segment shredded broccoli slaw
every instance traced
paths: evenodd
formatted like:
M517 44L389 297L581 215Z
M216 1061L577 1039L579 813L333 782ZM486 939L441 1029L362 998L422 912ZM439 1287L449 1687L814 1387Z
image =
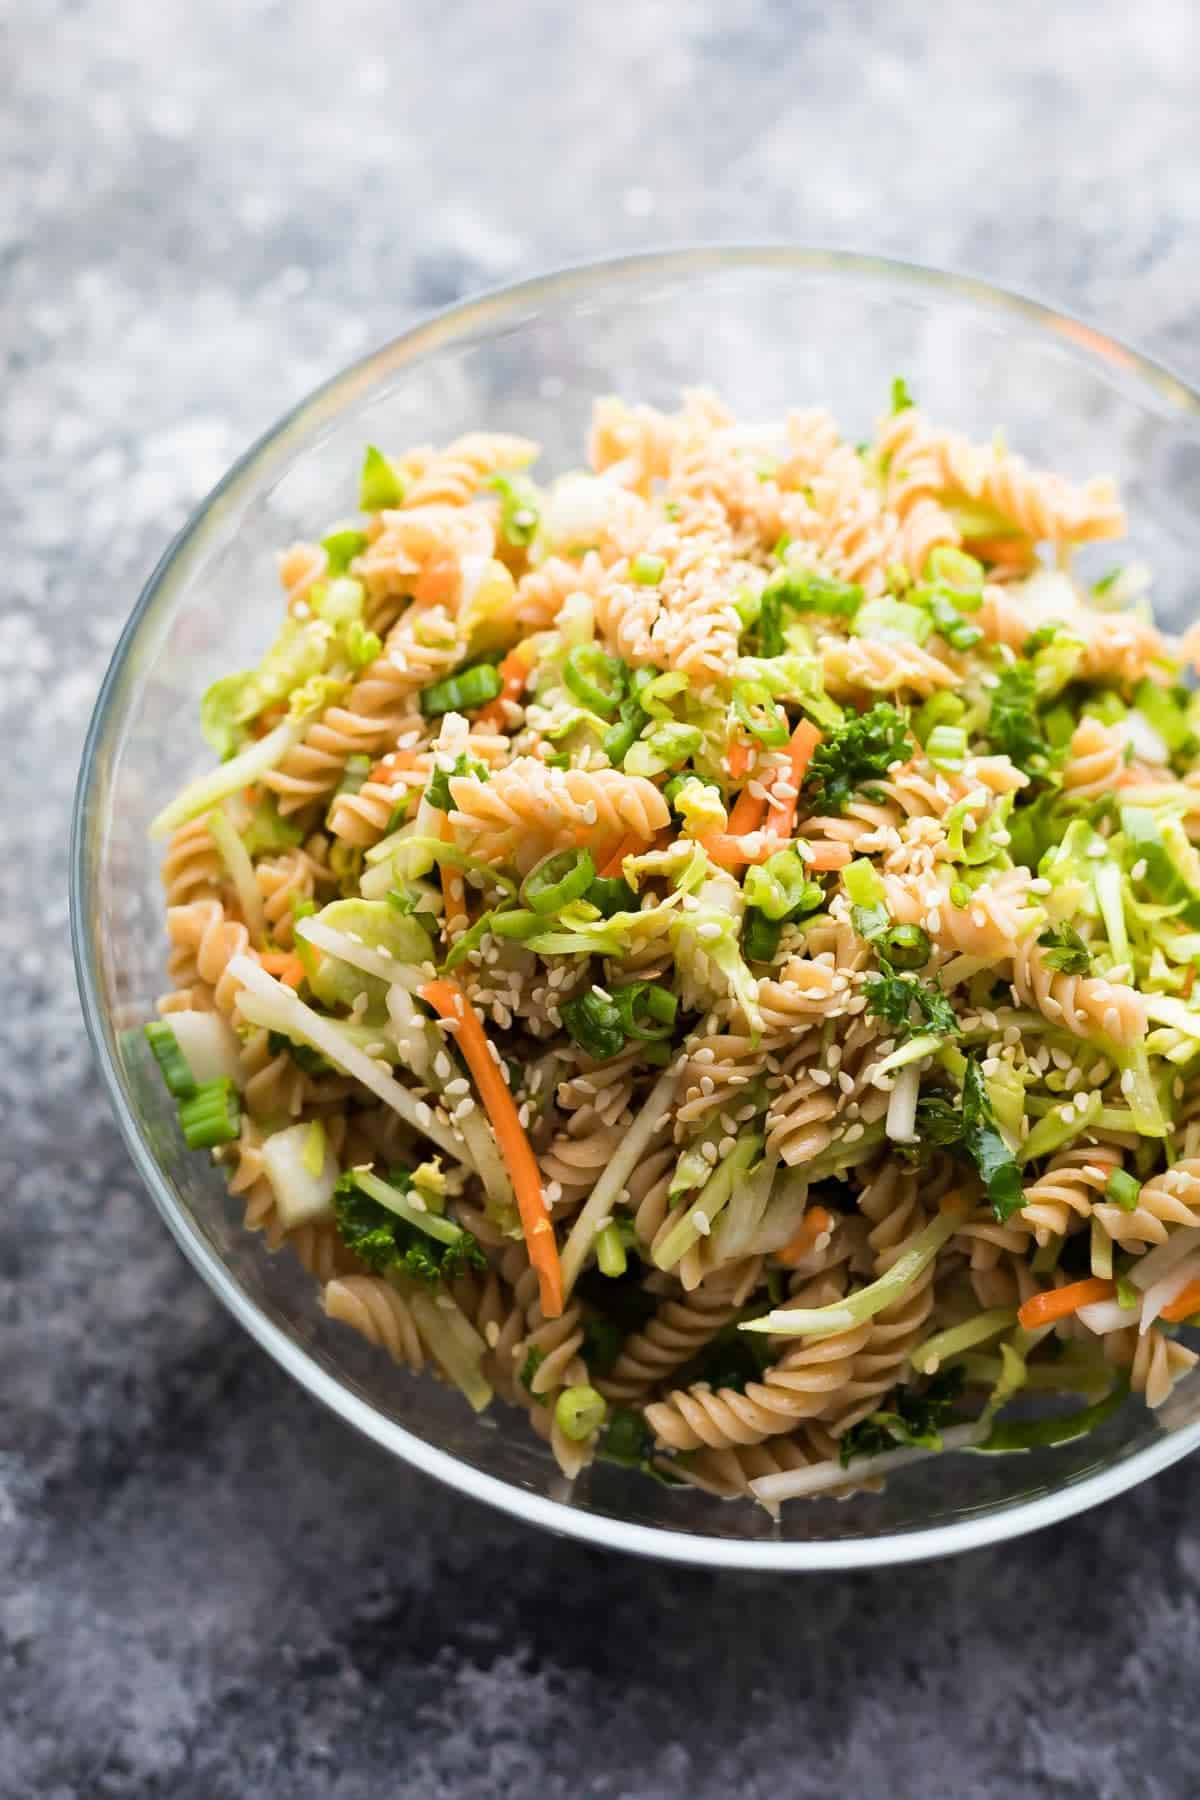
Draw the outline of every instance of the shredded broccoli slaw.
M430 1360L474 1409L515 1401L572 1478L595 1457L762 1504L837 1494L933 1455L1020 1453L1101 1430L1130 1391L1156 1407L1192 1366L1200 1303L1200 704L1187 675L1198 646L1155 627L1140 572L1086 581L1075 552L1125 529L1112 485L1035 470L999 442L977 446L925 420L900 380L870 442L850 444L815 410L747 426L699 390L674 414L598 401L584 470L541 481L526 439L476 432L439 452L365 450L356 513L281 558L286 618L258 667L222 677L203 696L200 725L219 758L159 812L174 987L145 1031L189 1147L217 1158L270 1247L295 1250L319 1282L325 1309L413 1369Z

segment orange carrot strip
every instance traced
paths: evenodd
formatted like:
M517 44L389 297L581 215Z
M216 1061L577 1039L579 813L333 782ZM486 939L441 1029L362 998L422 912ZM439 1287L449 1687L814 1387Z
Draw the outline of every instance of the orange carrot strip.
M455 1041L469 1069L481 1101L491 1121L499 1147L512 1180L530 1262L537 1273L542 1310L547 1320L561 1316L564 1305L563 1274L552 1223L543 1203L541 1180L535 1159L504 1077L492 1054L481 1020L460 986L451 979L438 978L421 987L420 995L440 1017L456 1023Z
M776 1259L788 1266L796 1266L812 1248L821 1234L832 1229L835 1223L834 1216L820 1205L814 1205L806 1211L800 1227L791 1240L776 1252Z
M756 847L748 837L726 833L710 834L698 840L710 859L721 867L730 870L750 864L760 864L787 845L776 837L761 833Z
M1032 1330L1053 1323L1074 1313L1082 1306L1112 1298L1116 1292L1115 1281L1092 1277L1055 1289L1044 1291L1031 1297L1018 1309L1018 1320L1023 1329Z
M522 649L518 648L508 652L498 665L498 672L502 680L501 693L483 708L477 717L480 725L503 727L506 722L505 701L517 702L523 691L530 668Z
M730 775L736 783L743 780L749 767L750 759L750 749L741 739L734 739L729 744L726 756L726 761Z
M788 799L777 803L772 800L765 827L785 840L793 834L800 788L813 753L821 741L821 733L809 720L803 720L796 727L789 742L787 754L789 763L788 782L798 791Z
M598 874L604 878L621 877L625 857L636 855L645 848L643 840L635 833L629 833L620 842L609 858L599 867Z
M305 968L299 956L288 952L278 951L263 953L259 959L263 968L286 985L297 990L305 978Z
M827 841L811 845L811 855L806 861L806 867L821 873L845 868L852 859L852 852L847 844L831 841Z
M1159 1317L1169 1322L1176 1323L1184 1321L1200 1310L1200 1280L1191 1280L1168 1306L1162 1308Z
M392 775L416 767L417 756L414 750L392 752L374 764L367 777L370 782L388 782Z
M755 794L748 787L742 789L729 815L728 824L728 833L733 836L741 836L758 828L766 808L766 799Z
M1011 567L1023 567L1031 560L1032 546L1028 538L1015 536L1010 538L982 538L965 540L963 547L965 551L983 562Z

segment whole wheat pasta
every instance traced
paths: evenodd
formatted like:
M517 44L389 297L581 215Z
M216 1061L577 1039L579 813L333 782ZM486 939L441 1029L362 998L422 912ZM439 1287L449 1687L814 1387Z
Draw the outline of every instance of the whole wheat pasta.
M1193 992L1200 770L1179 648L1152 623L1129 575L1093 590L1071 566L1072 547L1119 531L1121 504L1105 480L1043 470L998 440L978 445L926 419L898 384L894 409L863 445L816 406L748 422L699 389L672 412L611 398L597 404L585 468L533 474L534 445L506 430L366 460L360 520L291 545L280 560L287 619L259 665L209 689L202 723L223 760L160 816L171 989L149 1031L189 1145L215 1152L249 1231L294 1256L319 1286L332 1347L348 1325L391 1356L403 1381L431 1363L479 1411L494 1398L519 1408L568 1481L607 1456L723 1497L853 1491L863 1459L926 1446L1018 1385L1026 1404L1075 1392L1105 1415L1127 1386L1156 1407L1196 1360L1170 1307L1143 1330L1139 1259L1200 1225L1200 991Z

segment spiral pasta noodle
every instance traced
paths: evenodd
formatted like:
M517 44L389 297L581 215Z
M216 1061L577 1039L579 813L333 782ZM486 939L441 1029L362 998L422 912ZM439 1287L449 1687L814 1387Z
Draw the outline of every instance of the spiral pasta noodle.
M535 445L506 429L364 458L359 515L291 544L279 561L285 619L258 666L213 683L202 705L203 730L221 758L159 814L170 985L147 1037L186 1145L217 1160L247 1229L308 1272L329 1315L414 1372L428 1364L478 1412L494 1399L517 1411L568 1483L601 1457L728 1499L841 1496L985 1431L1024 1371L1023 1406L1077 1394L1102 1419L1129 1388L1154 1407L1194 1368L1187 1318L1200 1214L1200 998L1192 957L1200 889L1200 769L1182 664L1196 652L1152 623L1136 569L1085 582L1072 553L1123 528L1112 484L1039 467L997 439L978 444L924 416L897 381L892 410L861 445L816 405L754 423L695 389L672 411L611 397L596 403L585 468L534 474ZM1163 1248L1187 1287L1164 1314L1137 1261ZM1035 1430L1005 1413L1000 1442Z

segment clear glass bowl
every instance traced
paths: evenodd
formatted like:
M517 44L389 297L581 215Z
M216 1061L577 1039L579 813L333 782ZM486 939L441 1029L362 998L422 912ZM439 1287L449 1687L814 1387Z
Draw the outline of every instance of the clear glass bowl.
M136 605L103 684L86 744L74 820L71 881L74 942L86 1021L128 1146L163 1218L211 1288L266 1350L316 1396L401 1459L516 1516L596 1544L696 1563L773 1570L868 1566L944 1553L1023 1533L1114 1495L1169 1464L1200 1442L1200 1378L1190 1377L1156 1416L1132 1403L1102 1431L1070 1447L1026 1456L935 1460L896 1476L883 1494L788 1506L778 1526L750 1502L725 1503L599 1465L569 1488L523 1421L498 1407L481 1421L435 1380L412 1378L321 1314L311 1282L242 1229L217 1171L183 1149L139 1030L164 984L164 935L157 849L145 836L152 813L207 757L196 723L198 698L212 677L258 659L280 616L274 556L281 545L355 506L355 474L366 441L398 447L492 425L540 439L548 468L578 463L592 399L608 390L670 408L683 384L712 384L747 418L776 416L787 404L827 403L851 437L865 433L901 373L926 409L980 437L1002 424L1010 440L1044 463L1078 476L1109 470L1121 480L1132 523L1132 553L1154 565L1163 617L1182 624L1200 558L1200 398L1168 373L1072 319L975 282L865 257L788 249L723 248L632 258L555 274L449 310L342 373L289 415L233 468L166 553Z

